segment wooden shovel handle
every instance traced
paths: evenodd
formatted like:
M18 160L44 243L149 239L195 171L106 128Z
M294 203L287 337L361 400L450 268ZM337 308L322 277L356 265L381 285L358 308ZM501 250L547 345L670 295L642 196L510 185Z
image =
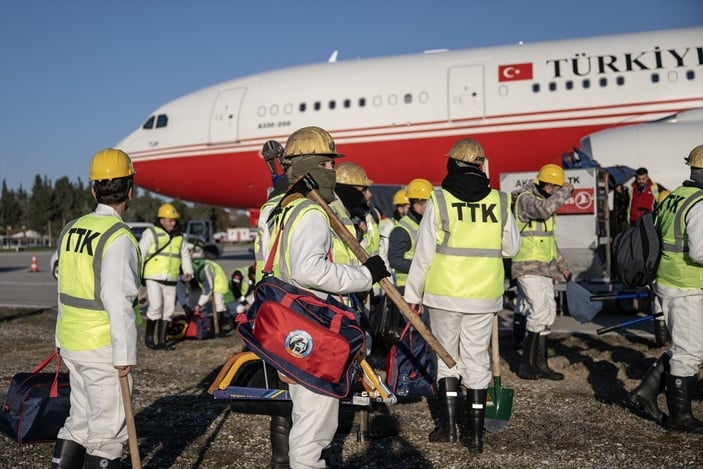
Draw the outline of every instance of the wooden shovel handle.
M128 376L123 376L118 379L120 379L121 391L125 413L126 422L128 434L128 438L132 467L136 469L141 469L141 464L136 431L135 423L134 419L128 380Z
M498 323L499 318L497 312L493 318L492 330L491 343L491 368L493 377L500 377L500 363L499 346Z
M456 365L455 361L412 309L388 278L384 278L379 281L379 284L405 317L425 340L430 347L435 351L440 359L451 369ZM354 236L346 227L338 216L329 206L316 189L312 189L305 195L309 198L320 205L328 215L332 229L336 232L357 258L363 263L370 257Z

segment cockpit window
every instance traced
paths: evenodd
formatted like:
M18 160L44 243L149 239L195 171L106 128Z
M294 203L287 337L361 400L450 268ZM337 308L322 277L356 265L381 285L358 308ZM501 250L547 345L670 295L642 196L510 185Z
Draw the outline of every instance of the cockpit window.
M147 120L143 125L142 128L145 129L152 129L154 125L155 117L156 116L150 116Z
M156 128L160 128L166 126L168 122L168 116L164 114L160 114L162 115L158 115L156 123Z

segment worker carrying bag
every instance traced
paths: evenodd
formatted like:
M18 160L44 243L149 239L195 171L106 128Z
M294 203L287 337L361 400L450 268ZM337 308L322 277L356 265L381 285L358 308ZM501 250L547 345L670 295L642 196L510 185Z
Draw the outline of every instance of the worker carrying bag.
M365 349L365 335L360 325L360 319L355 311L330 296L324 301L308 291L289 284L269 274L256 284L254 291L254 301L246 312L236 315L237 330L244 341L257 356L274 367L277 371L314 392L336 398L343 398L349 396L358 368L355 359L360 350ZM281 225L267 260L264 272L271 272L273 256L277 249L282 229Z

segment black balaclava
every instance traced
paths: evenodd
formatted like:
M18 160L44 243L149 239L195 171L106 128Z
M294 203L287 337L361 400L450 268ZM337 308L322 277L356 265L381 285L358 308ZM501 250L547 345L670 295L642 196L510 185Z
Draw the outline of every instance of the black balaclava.
M484 199L491 191L489 179L481 169L477 166L449 158L447 164L447 175L442 182L442 188L446 190L456 197L463 201L470 202L474 202Z

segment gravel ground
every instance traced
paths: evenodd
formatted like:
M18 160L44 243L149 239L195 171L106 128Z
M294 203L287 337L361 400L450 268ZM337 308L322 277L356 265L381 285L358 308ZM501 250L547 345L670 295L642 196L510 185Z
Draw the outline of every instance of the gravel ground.
M664 351L647 338L609 334L603 336L554 335L550 347L550 366L566 375L564 382L520 380L515 374L521 357L509 347L511 337L502 334L501 367L504 387L515 389L513 413L504 431L486 434L484 454L471 456L460 444L429 444L426 438L433 426L425 399L372 408L370 415L370 435L365 441L358 441L359 408L342 405L339 430L333 442L333 467L347 468L575 467L580 468L624 467L703 467L703 435L670 434L654 423L631 414L620 403L628 391L635 387L650 363ZM236 333L226 337L204 341L181 341L174 351L151 351L140 345L140 362L135 373L134 411L143 468L267 468L269 455L268 417L230 412L227 401L216 401L206 391L228 357L243 348ZM0 395L4 396L13 374L29 370L52 351L55 310L4 310L0 310ZM53 444L19 445L8 438L0 436L0 467L49 467ZM698 381L694 391L693 413L703 419L703 381ZM373 365L383 373L384 358L371 356ZM126 444L122 467L132 467ZM659 407L667 408L662 395Z

